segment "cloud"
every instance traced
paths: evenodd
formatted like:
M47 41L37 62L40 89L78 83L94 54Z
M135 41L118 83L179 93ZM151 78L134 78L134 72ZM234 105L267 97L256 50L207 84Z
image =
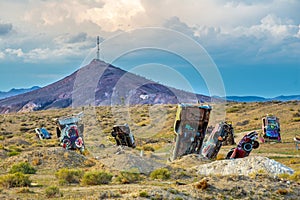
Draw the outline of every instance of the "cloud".
M12 31L12 27L13 27L11 23L0 23L0 35L4 35L7 34Z
M5 49L5 53L9 54L10 55L14 55L18 57L22 57L24 54L22 50L23 49L18 48L20 49L13 49L7 48L9 49Z
M104 0L104 5L101 7L96 7L85 10L85 12L80 14L79 17L81 21L90 21L100 26L102 30L109 31L115 31L119 29L124 30L129 30L133 28L132 19L137 15L145 11L139 0L117 0L113 1L109 0Z
M79 33L73 36L69 39L68 43L75 43L82 42L86 41L87 37L87 34L82 32L80 33Z
M293 54L298 51L298 46L292 44L298 44L300 37L300 15L297 9L300 5L300 1L290 0L286 3L280 0L261 0L247 1L219 0L189 0L185 2L178 0L168 1L170 0L134 0L130 1L122 0L111 1L107 0L95 0L83 1L75 0L70 2L65 0L43 1L31 0L33 1L11 1L1 2L1 7L5 7L0 14L0 18L12 24L0 24L0 34L11 32L13 23L14 37L8 35L5 42L0 40L0 50L5 54L27 60L48 59L53 63L53 58L67 59L81 54L81 58L89 50L95 46L95 39L98 34L104 39L110 37L116 33L146 26L161 26L184 33L200 43L217 59L236 59L240 56L256 59L266 54L270 55L282 55L289 50ZM23 55L3 51L6 49L22 49ZM280 47L292 49L280 50ZM12 8L16 12L11 12ZM229 56L231 54L236 56Z
M2 52L0 52L0 59L4 59L5 58L5 54Z

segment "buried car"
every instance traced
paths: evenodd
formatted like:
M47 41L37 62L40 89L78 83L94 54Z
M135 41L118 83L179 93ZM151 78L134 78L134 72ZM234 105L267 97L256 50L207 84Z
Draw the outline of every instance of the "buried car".
M267 116L262 118L262 128L264 141L276 141L281 142L280 127L279 118L275 116L271 115L267 115Z
M51 135L46 129L42 127L43 128L35 128L36 135L40 140L47 139L51 139Z
M211 159L217 158L216 157L221 147L225 140L227 143L227 139L230 135L231 139L230 143L234 143L233 138L233 128L231 124L232 123L225 122L221 122L219 123L218 123L209 136L207 140L204 144L202 148L201 153L204 157Z
M251 131L253 132L250 132L245 135L244 136L238 144L236 148L232 148L228 153L227 152L226 159L230 159L243 158L249 156L249 155L253 149L255 149L259 147L259 142L257 141L258 137L258 133L255 131Z
M175 122L174 125L175 138L175 142L170 159L172 161L184 155L195 153L200 154L201 149L202 145L205 135L209 120L210 115L211 107L207 105L198 105L182 104L178 104Z
M63 117L56 120L57 124L56 133L57 131L57 136L62 147L68 150L75 150L77 149L81 151L79 152L84 152L84 148L83 133L84 125L80 123L81 118L83 114L83 113L76 114L78 115L67 117Z
M126 146L134 148L136 147L134 135L132 134L128 125L129 124L126 124L122 125L114 125L112 129L111 135L115 138L116 144L119 146Z

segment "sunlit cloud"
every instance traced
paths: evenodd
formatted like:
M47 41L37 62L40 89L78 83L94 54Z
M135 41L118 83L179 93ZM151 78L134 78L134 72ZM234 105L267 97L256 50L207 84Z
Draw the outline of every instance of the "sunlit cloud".
M124 30L130 30L136 26L132 23L132 18L134 18L137 14L145 12L140 0L115 0L117 1L104 0L104 7L98 7L87 9L85 13L81 13L80 17L82 21L87 20L91 21L96 24L100 26L102 30L109 31L115 31L119 29Z

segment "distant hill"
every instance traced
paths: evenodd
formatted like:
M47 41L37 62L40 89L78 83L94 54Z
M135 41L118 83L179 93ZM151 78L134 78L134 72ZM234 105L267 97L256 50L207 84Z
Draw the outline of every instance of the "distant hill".
M7 92L0 91L0 99L3 99L9 97L14 96L28 92L33 91L40 88L39 86L34 86L30 88L24 88L16 89L14 88Z
M37 110L42 110L54 108L63 108L73 106L98 105L120 105L124 104L128 105L143 104L176 104L180 102L188 103L205 102L210 102L211 98L207 96L188 92L169 87L163 85L140 76L131 73L99 60L94 59L90 64L83 67L72 74L54 83L42 88L29 92L15 96L0 100L0 113L19 112Z
M300 95L295 95L285 96L281 95L273 98L267 98L256 96L227 96L226 99L228 101L245 102L259 102L276 101L285 101L300 100Z

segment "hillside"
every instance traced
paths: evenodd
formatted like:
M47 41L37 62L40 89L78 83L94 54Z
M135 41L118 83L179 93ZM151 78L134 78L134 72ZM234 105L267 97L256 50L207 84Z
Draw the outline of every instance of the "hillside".
M211 99L207 96L191 93L165 86L128 72L96 59L89 64L83 67L65 78L47 86L27 93L0 100L0 113L18 112L22 112L42 110L57 108L64 108L73 106L77 107L89 105L120 105L124 104L128 105L145 104L175 104L179 102L209 102Z
M26 88L16 89L14 88L6 92L0 91L0 99L2 99L17 95L26 93L40 88L41 87L35 86L34 86L30 88Z
M255 199L296 199L299 193L300 153L294 148L293 137L298 134L300 113L299 108L300 102L296 101L288 102L248 103L226 103L226 120L232 121L235 131L235 138L237 142L245 132L256 130L260 132L261 118L267 113L271 112L280 118L283 143L261 143L259 149L253 150L249 158L234 161L230 160L222 160L232 146L223 146L216 161L205 160L193 155L186 156L171 163L167 161L174 140L173 125L177 105L162 105L102 106L96 107L90 106L74 109L68 108L22 113L12 113L0 115L1 128L0 133L0 155L1 159L0 170L2 176L6 175L13 165L24 161L28 162L38 170L35 174L29 175L32 182L31 186L24 189L18 187L8 188L0 186L0 198L22 199L45 198L49 187L58 187L60 192L55 194L55 198L78 199L197 199L246 199L251 196ZM85 128L84 137L88 152L84 155L71 151L66 151L57 146L54 118L81 111L85 112L84 119ZM63 185L55 174L65 167L75 170L81 170L85 173L99 171L109 172L114 176L109 184L97 185L88 185L76 183ZM137 149L124 148L121 152L115 147L110 132L113 125L118 123L128 123L135 136L137 143ZM295 175L291 176L287 174L277 175L269 173L265 163L275 163L272 159L287 166L295 171ZM53 135L53 139L41 141L37 139L34 133L34 128L45 126ZM165 179L158 178L154 179L149 173L161 167L165 168L170 177ZM236 173L242 166L246 171L248 166L250 170L259 169L248 174L242 174ZM226 168L227 175L223 175L220 168L223 164ZM215 118L211 117L210 126L214 125ZM214 169L219 169L213 171L214 175L204 174ZM234 162L239 165L232 170L228 166L235 166ZM214 108L218 105L212 105L214 112L218 112ZM141 158L141 149L144 153ZM100 146L104 143L104 148Z
M300 100L300 95L290 95L286 96L283 95L279 96L271 98L267 98L256 96L227 96L226 99L228 101L245 102L259 102L276 101L287 101Z

